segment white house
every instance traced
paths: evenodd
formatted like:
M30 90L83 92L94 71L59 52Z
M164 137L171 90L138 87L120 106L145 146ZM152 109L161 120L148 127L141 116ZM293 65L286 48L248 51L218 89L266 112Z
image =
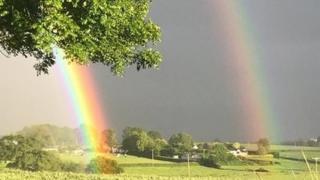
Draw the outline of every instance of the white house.
M230 150L229 153L230 153L237 157L238 156L244 156L242 157L248 156L248 152L247 151L243 151L239 149L233 149L235 150Z

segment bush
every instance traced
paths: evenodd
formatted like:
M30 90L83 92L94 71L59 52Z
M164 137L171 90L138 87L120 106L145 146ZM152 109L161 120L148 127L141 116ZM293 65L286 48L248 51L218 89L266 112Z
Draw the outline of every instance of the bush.
M272 157L279 159L280 157L280 152L277 151L275 152L270 153L274 156Z
M258 152L257 150L258 155L264 155L269 153L270 149L270 143L268 139L266 138L261 138L263 139L259 139L258 143L257 141L258 150Z
M7 165L8 168L13 168L31 171L45 171L43 170L50 171L57 171L61 169L60 164L61 166L61 162L60 160L55 154L39 150L32 150L34 151L25 152L19 156L15 158L15 160Z
M116 161L102 156L99 156L91 160L86 169L87 172L92 173L113 174L118 174L123 172L123 169L120 167L118 165Z
M216 168L220 169L221 167L222 166L218 164L217 161L216 157L212 155L207 156L209 157L204 157L200 160L199 164L204 166Z
M245 161L241 161L235 157L235 156L228 152L228 151L224 144L215 144L212 149L207 155L200 160L200 164L204 166L218 168L222 167L220 166L223 165L237 165L241 164L246 163Z
M61 170L67 172L74 172L78 173L86 171L85 170L85 165L83 164L72 162L65 162L61 164Z
M222 144L216 144L213 148L213 149L212 153L217 163L222 164L232 164L233 161L238 161L238 160L235 156L228 152L227 148Z

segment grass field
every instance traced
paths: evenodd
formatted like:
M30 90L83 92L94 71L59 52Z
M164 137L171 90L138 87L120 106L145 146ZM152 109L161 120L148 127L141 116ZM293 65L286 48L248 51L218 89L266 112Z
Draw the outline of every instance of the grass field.
M288 151L286 152L282 152L280 153L281 157L286 157L300 159L304 159L302 154L301 151ZM316 157L320 158L320 151L304 151L305 154L307 159L310 160L312 160L312 158L316 158Z
M302 151L300 150L307 151L319 151L320 153L320 147L316 147L300 146L284 145L274 145L274 144L270 146L270 150L273 151ZM247 148L253 149L257 148L257 145L255 144L241 144Z
M271 145L271 151L302 151L300 150L307 151L320 151L320 147L314 147L302 146L298 146L282 145Z
M50 172L39 172L35 173L16 170L9 170L0 170L0 180L22 180L26 179L31 180L58 180L62 179L67 180L199 180L227 180L231 179L244 180L273 180L305 179L307 180L312 178L306 173L294 173L296 174L288 173L257 173L259 174L251 173L228 173L220 174L212 176L194 176L189 178L185 176L169 176L147 175L135 175L131 174L129 175L125 174L119 175L98 175L78 174L72 173Z
M5 168L0 163L0 179L13 180L28 179L35 180L42 179L49 180L53 179L56 180L63 179L70 180L74 179L81 180L97 180L112 179L123 180L127 179L138 180L150 179L155 180L176 179L183 180L188 179L188 170L187 163L178 163L156 160L152 161L151 159L132 156L120 156L120 157L109 155L108 157L116 160L120 166L124 168L124 173L120 175L95 175L55 172L27 172L18 170L14 170ZM190 170L191 179L270 179L312 179L304 161L296 161L284 159L272 159L277 163L273 165L249 165L227 166L223 166L222 169L217 169L200 166L198 163L191 163ZM59 154L64 161L83 162L87 162L84 156L69 154ZM298 157L302 157L300 151L293 151L293 147L278 146L277 149L281 150L286 149L291 151L280 152L287 156ZM310 157L320 155L320 151L316 151L312 150L306 152L307 156ZM315 167L313 163L310 163L311 170L315 171ZM268 172L256 172L257 169L262 169Z
M261 168L270 172L266 173L259 174L263 177L271 177L278 176L283 178L285 177L292 178L293 174L301 176L308 176L307 169L305 162L300 161L296 161L281 159L276 159L277 164L273 165L250 165L228 166L223 166L222 170L218 169L203 167L196 163L191 163L191 176L196 177L217 177L242 178L249 177L256 178L259 176L253 171ZM152 175L161 176L180 177L187 176L188 172L187 163L175 163L164 161L156 160L152 161L151 159L132 156L128 155L129 156L122 156L118 157L114 156L109 156L109 157L118 161L119 165L123 167L125 171L123 175L145 175L154 176ZM78 162L84 161L82 157L78 157L74 155L62 154L61 157L65 160L72 160ZM314 165L310 164L311 168L314 169Z

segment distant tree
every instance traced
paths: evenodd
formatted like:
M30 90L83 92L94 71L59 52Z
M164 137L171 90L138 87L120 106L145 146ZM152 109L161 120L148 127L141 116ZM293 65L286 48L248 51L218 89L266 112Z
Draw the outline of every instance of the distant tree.
M107 142L105 142L108 146L109 147L111 148L116 146L117 144L117 140L115 131L112 129L108 129L103 131L103 136L105 137L105 141Z
M312 139L311 139L307 141L307 145L313 147L317 146L318 145L317 141L316 141Z
M21 54L26 57L31 56L39 60L35 67L38 73L43 72L48 74L48 68L54 64L55 60L52 53L52 46L54 45L63 49L68 60L74 62L81 64L86 64L92 62L98 62L111 67L111 71L115 74L122 74L125 68L131 65L136 65L136 69L151 68L158 67L161 61L161 54L152 46L160 40L160 28L153 22L148 14L151 0L130 0L123 1L107 0L103 1L87 0L76 1L68 0L64 1L42 0L26 0L20 1L4 0L0 0L0 44L5 51L9 54L16 55Z
M219 164L228 164L230 162L235 160L236 159L235 156L230 153L229 152L225 145L223 144L215 144L213 148L213 151L211 153L215 156L216 160Z
M150 149L151 149L152 144L153 142L151 138L149 137L145 131L139 128L126 128L124 131L123 137L122 146L124 149L128 150L129 153L134 154L143 154L144 151Z
M59 170L61 162L58 157L51 153L42 151L42 146L37 139L28 137L24 137L20 135L14 135L16 136L10 135L12 136L6 136L0 139L0 160L9 162L6 166L10 168L14 168L31 171L35 171L48 170L52 171Z
M23 128L22 130L16 133L25 137L31 137L36 139L46 147L58 146L62 148L63 147L72 147L76 148L75 147L79 146L77 135L74 129L73 129L66 127L60 127L48 124L39 124L41 125L36 125Z
M230 153L229 154L228 150L224 144L221 143L215 144L210 151L205 154L207 155L201 158L200 163L201 164L205 166L219 168L222 166L220 165L226 165L234 163L238 161L236 157Z
M259 139L257 143L258 149L257 153L261 155L263 155L269 153L270 149L270 143L268 139L266 138L261 138L263 139Z
M148 131L147 135L149 136L150 140L150 144L148 148L148 151L153 151L155 156L160 155L161 150L162 150L167 143L165 139L162 136L160 132L156 131Z
M59 158L59 157L52 153L43 151L42 150L34 149L35 150L21 152L23 153L22 154L16 157L14 161L9 163L6 167L20 169L30 171L42 171L46 170L47 171L57 171L61 169L61 165L62 163Z
M91 160L86 169L87 172L92 173L110 174L118 174L123 172L123 170L122 168L118 166L117 162L115 160L109 159L103 156L99 156Z
M125 139L135 134L140 133L145 131L141 128L135 127L126 127L123 131L122 135L122 139Z
M210 149L210 145L208 143L204 143L203 145L203 149L207 149L206 150Z
M219 165L215 156L213 155L209 155L206 157L202 157L199 162L199 164L207 167L211 167L219 169L221 168L221 165Z
M191 135L184 133L179 133L172 135L169 139L168 143L173 149L174 153L183 154L183 153L191 151L193 146L193 140Z
M41 143L34 138L26 138L20 135L8 135L10 136L5 136L0 139L0 160L5 161L15 161L15 159L19 157L24 155L27 152L32 152L32 151L41 149L43 146Z
M148 133L147 133L149 137L150 137L155 140L158 139L163 139L161 133L157 131L148 131Z

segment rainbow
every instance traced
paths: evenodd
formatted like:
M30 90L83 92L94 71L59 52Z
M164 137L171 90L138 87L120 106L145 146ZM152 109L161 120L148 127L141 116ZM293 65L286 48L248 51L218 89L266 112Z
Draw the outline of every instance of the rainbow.
M67 95L70 101L71 110L74 115L75 121L80 130L81 139L85 145L85 148L89 149L93 152L92 155L94 157L100 152L106 150L105 143L105 139L102 135L101 132L107 128L106 123L106 119L103 112L101 108L102 107L97 96L97 92L92 74L88 66L84 66L76 65L70 63L64 59L64 55L63 50L54 46L53 51L56 61L58 74L59 74L64 87L66 89Z
M211 11L219 20L219 26L212 28L219 29L221 36L224 37L222 44L224 45L230 69L233 76L233 83L238 92L241 111L246 122L242 123L246 132L246 139L255 140L259 138L267 137L273 140L277 138L277 134L278 132L275 125L276 121L276 115L272 108L270 92L268 88L267 78L261 57L261 52L258 37L253 24L251 22L244 5L241 0L212 0L209 7L214 7Z

